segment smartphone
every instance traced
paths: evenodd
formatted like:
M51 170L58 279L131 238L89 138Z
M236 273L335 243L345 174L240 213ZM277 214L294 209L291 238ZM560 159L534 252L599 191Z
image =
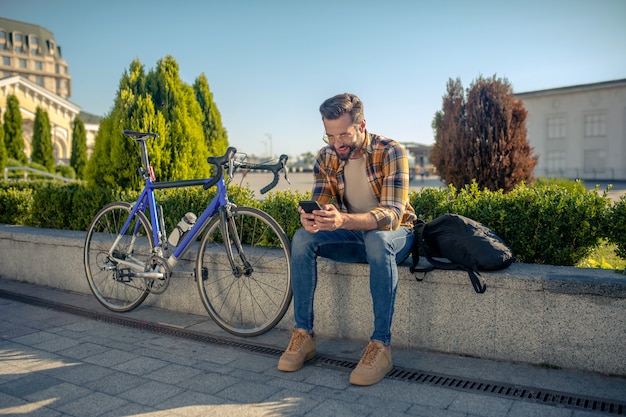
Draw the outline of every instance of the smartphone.
M299 204L306 213L310 213L314 210L320 210L322 209L319 204L315 201L311 200L307 200L305 201L300 201Z

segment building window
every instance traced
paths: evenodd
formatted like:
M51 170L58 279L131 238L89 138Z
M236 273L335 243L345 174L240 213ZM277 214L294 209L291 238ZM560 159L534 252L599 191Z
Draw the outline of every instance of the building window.
M8 57L4 56L3 59L3 65L6 66L11 66L11 57Z
M43 63L40 61L35 61L35 69L41 71L43 70Z
M25 59L19 59L19 67L22 68L27 68L27 60Z
M30 39L30 51L32 55L39 55L39 38L35 36L31 36Z
M0 42L6 42L7 36L7 32L2 30L0 30Z
M566 159L565 152L561 151L549 151L546 155L546 169L549 174L556 174L563 175L566 168Z
M584 150L584 172L587 174L591 174L595 177L596 175L604 173L606 169L607 152L601 149L596 150Z
M562 139L566 138L566 122L565 117L559 116L549 117L547 120L547 135L548 139Z
M603 137L607 135L607 119L606 114L600 113L595 114L591 114L585 115L584 121L585 125L585 137L591 138L598 137Z
M24 45L24 38L23 34L15 33L13 37L14 51L16 53L23 53L25 52Z
M44 78L45 77L38 75L35 77L35 81L37 85L44 86Z

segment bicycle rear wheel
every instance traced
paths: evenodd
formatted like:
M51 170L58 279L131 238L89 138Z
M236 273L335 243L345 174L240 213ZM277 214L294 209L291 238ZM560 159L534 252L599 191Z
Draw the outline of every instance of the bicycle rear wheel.
M290 260L290 243L282 228L273 218L263 211L249 207L232 207L229 222L229 239L225 243L220 227L220 219L218 215L210 221L200 246L197 259L196 278L201 299L208 313L217 324L230 333L240 336L256 336L264 333L271 329L282 319L288 308L292 298ZM234 266L231 266L224 243L232 249ZM241 254L237 249L234 238L238 237L241 244Z
M121 231L131 212L131 205L124 202L116 202L103 207L94 218L88 229L84 249L84 265L87 278L90 288L98 301L109 310L120 312L130 311L141 304L149 293L149 283L146 279L134 277L134 271L128 265L120 264L119 259L139 265L145 266L154 246L151 226L145 215L141 212L136 213L124 235L120 236ZM119 241L115 244L119 236Z

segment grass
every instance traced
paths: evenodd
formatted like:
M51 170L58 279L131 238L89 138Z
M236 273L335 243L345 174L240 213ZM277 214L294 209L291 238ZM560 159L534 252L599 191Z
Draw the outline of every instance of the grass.
M608 269L625 270L626 268L626 260L619 257L615 254L615 245L609 244L604 241L601 245L594 249L594 250L586 260L580 262L575 266L582 268L588 268L599 267Z

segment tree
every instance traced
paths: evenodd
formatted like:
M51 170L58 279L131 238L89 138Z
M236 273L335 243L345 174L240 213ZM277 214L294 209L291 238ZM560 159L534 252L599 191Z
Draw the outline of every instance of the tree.
M113 188L117 187L116 179L114 169L111 164L110 149L112 138L115 133L113 127L113 118L110 116L105 118L101 121L95 141L95 145L94 150L87 164L85 171L85 178L91 186L97 186Z
M197 100L200 105L203 115L202 125L205 139L208 149L209 155L223 155L228 147L228 141L226 129L222 126L221 115L217 107L213 101L213 95L210 90L207 78L203 72L195 81L193 87Z
M314 164L316 159L316 155L313 153L309 151L306 152L300 155L300 159L303 163L307 164L312 165Z
M500 79L495 76L488 78L479 77L471 83L466 99L460 79L447 81L447 94L443 97L442 110L436 113L432 125L435 131L435 142L429 158L444 180L458 188L475 181L481 189L511 191L518 183L531 181L538 158L532 155L533 150L527 140L525 122L527 114L521 101L514 98L512 88L507 79Z
M123 136L122 130L127 129L142 131L150 131L155 130L147 123L141 123L136 120L129 120L136 111L138 97L145 94L145 88L146 78L143 66L139 60L135 59L131 63L128 71L124 70L112 110L101 122L95 141L94 149L85 169L85 178L91 186L118 187L136 189L140 187L141 181L137 174L137 168L140 161L137 143Z
M87 166L86 177L90 185L108 186L137 189L141 186L142 181L137 174L137 168L140 163L139 147L136 142L123 135L122 130L127 129L159 133L159 138L150 138L147 144L151 164L158 181L164 181L206 177L209 172L209 166L206 160L208 153L202 129L202 111L192 88L180 79L178 65L170 55L159 61L155 70L151 71L146 75L143 65L137 59L132 62L128 71L123 74L112 111L102 120L96 139L94 150Z
M31 143L32 148L31 157L31 161L45 166L48 172L54 172L55 161L53 153L51 134L51 129L48 114L41 107L37 107L35 117L33 128L33 135Z
M202 127L203 114L192 87L184 83L180 78L178 65L172 56L167 56L157 62L157 67L147 75L147 90L152 99L155 109L162 113L168 128L163 150L168 163L163 166L163 177L173 180L205 177L209 176L209 165L206 160L209 155Z
M86 133L83 121L78 117L76 117L73 124L71 148L70 165L74 170L78 178L83 178L85 173L85 167L87 163L87 154Z
M7 154L7 157L15 159L22 163L27 163L28 159L24 152L23 127L23 120L20 112L18 98L14 95L8 95L6 103L6 110L4 116L4 141Z

